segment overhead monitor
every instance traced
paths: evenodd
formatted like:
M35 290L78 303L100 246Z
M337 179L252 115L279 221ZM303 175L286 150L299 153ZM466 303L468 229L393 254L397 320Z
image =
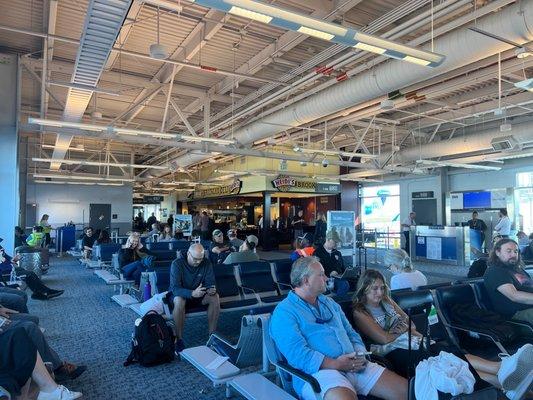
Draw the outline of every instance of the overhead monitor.
M484 209L491 208L491 191L480 191L478 192L467 192L463 193L463 209Z

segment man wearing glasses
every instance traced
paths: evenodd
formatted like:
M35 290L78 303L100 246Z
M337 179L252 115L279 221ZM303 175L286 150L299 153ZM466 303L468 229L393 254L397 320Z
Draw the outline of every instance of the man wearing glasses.
M407 381L398 375L366 359L366 349L360 336L352 327L338 304L332 299L323 295L326 289L327 277L318 258L312 256L298 259L292 266L290 277L293 289L285 300L278 304L272 316L270 328L270 335L289 364L313 376L320 384L322 397L327 400L356 400L358 394L365 396L369 394L387 400L403 400L407 398ZM311 386L296 377L293 382L294 389L300 399L316 399Z
M186 347L182 338L186 309L195 308L207 305L208 323L209 334L215 332L220 312L220 306L219 297L216 291L215 280L212 264L205 256L205 251L202 245L198 243L190 246L187 252L187 257L177 259L172 262L170 274L170 286L169 291L173 292L174 298L173 318L175 323L177 337L175 347L176 356Z

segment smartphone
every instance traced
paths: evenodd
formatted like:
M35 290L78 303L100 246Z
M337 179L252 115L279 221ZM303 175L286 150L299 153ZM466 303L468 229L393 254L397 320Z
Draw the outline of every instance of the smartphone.
M365 357L369 355L372 355L372 352L364 351L365 352L360 351L355 353L355 357Z
M10 321L9 319L2 317L0 317L0 327L1 329L4 325L5 326L9 325Z

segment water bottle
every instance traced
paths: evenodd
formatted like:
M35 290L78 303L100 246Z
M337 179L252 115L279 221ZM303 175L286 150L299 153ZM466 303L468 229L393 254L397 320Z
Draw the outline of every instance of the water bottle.
M147 281L144 287L143 294L143 302L149 300L151 297L151 285L149 281Z

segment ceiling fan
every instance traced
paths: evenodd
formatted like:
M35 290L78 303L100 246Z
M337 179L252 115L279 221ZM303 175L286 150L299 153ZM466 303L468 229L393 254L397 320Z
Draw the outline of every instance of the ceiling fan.
M525 58L529 56L533 56L533 50L525 46L519 44L515 42L502 37L483 30L476 27L470 27L469 29L474 32L484 35L508 44L513 46L516 48L515 53L518 58Z

